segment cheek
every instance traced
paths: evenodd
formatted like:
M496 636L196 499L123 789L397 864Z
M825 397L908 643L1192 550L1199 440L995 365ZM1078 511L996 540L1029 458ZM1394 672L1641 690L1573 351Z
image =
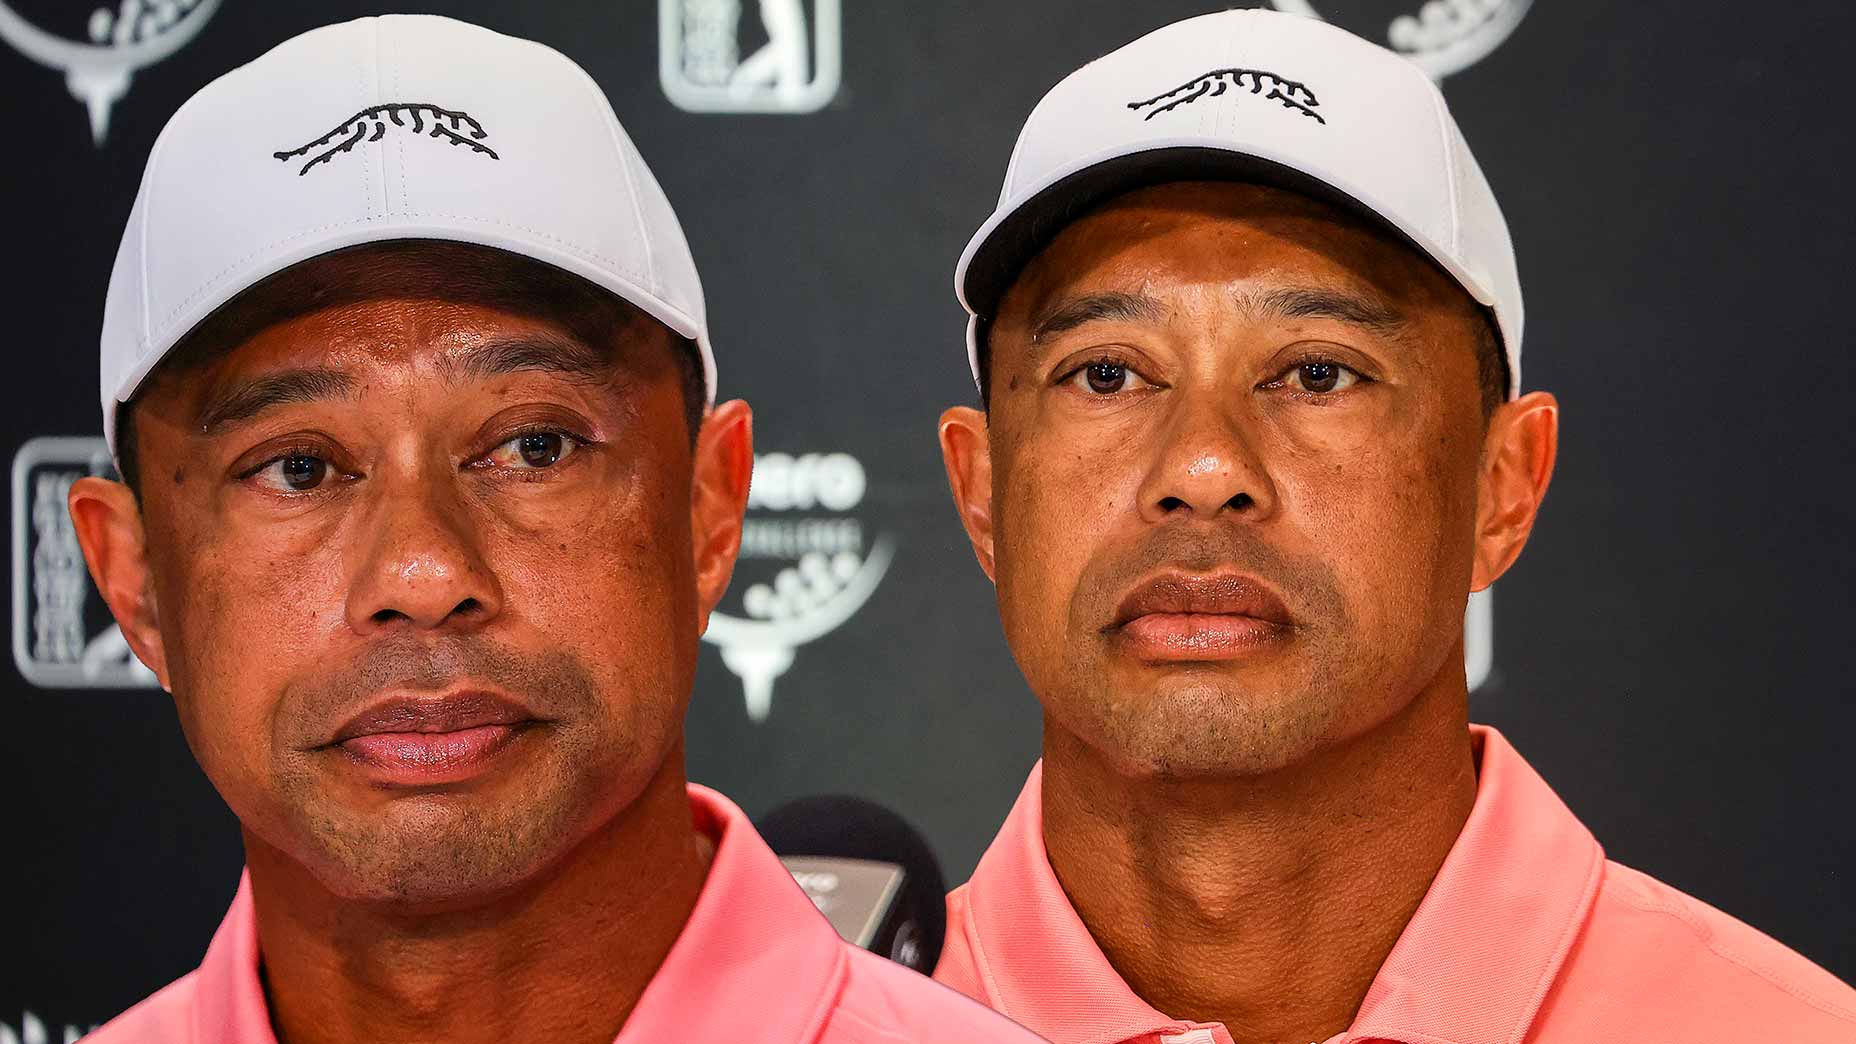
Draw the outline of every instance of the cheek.
M163 638L184 730L205 771L236 808L247 781L257 781L268 774L281 698L291 681L325 668L330 635L343 624L342 607L346 586L337 542L307 535L266 546L246 532L239 539L214 542L179 542L157 572L157 592Z
M1287 454L1276 475L1284 511L1308 545L1307 550L1332 564L1355 620L1371 633L1429 624L1446 603L1466 596L1473 530L1473 475L1462 474L1450 448L1413 440L1383 441L1357 444L1344 454ZM1469 489L1468 499L1457 493Z
M995 541L997 585L1002 618L1014 645L1024 641L1036 652L1061 646L1078 584L1101 541L1126 527L1132 515L1131 486L1138 484L1138 476L1123 457L1119 465L1109 464L1092 448L1060 435L1045 435L1014 445L1009 453L995 457Z
M665 670L693 671L697 637L687 485L643 475L622 485L606 485L583 503L555 504L540 518L503 517L495 527L491 554L512 623L535 631L539 640L575 651L583 662L630 685L642 674L656 678Z

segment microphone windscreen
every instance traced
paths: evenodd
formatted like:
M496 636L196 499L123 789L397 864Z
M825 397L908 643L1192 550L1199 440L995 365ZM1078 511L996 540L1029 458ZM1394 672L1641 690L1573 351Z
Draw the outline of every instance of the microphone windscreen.
M757 829L775 853L783 857L855 860L898 867L902 877L891 898L873 913L880 921L865 947L924 973L931 972L942 948L946 929L945 882L931 847L918 831L898 814L874 802L847 794L800 798L772 810L756 822ZM802 886L820 880L818 876L801 877ZM789 870L800 864L789 859Z

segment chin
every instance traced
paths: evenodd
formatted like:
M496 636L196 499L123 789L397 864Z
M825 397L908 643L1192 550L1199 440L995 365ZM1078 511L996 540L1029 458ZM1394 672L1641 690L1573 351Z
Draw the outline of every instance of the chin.
M311 872L329 892L351 901L435 909L470 906L521 890L563 860L577 841L574 822L565 810L492 808L454 802L438 802L434 807L406 808L360 817L320 818L309 842Z
M1288 768L1312 755L1332 740L1340 709L1329 700L1304 692L1263 691L1222 678L1169 679L1117 707L1098 701L1088 739L1127 775L1163 778L1206 779L1262 775Z

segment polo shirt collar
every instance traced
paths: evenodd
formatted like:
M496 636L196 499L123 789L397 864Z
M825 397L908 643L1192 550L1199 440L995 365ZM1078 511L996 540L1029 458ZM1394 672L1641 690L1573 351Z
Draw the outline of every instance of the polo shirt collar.
M747 1035L776 1044L809 1044L820 1035L849 974L844 945L737 806L712 790L691 783L688 788L696 828L715 840L715 854L692 914L622 1028L615 1044L684 1040L728 1040ZM260 979L257 928L248 874L243 875L231 908L211 942L196 979L196 1040L204 1044L276 1044Z
M1594 838L1496 729L1470 726L1480 754L1477 795L1470 816L1423 900L1382 966L1343 1041L1386 1040L1412 1044L1510 1044L1523 1038L1595 901L1605 856ZM978 865L967 888L978 961L995 1007L1036 1033L1067 1044L1115 1044L1147 1035L1183 1033L1197 1025L1165 1016L1137 997L1108 962L1069 902L1049 865L1042 842L1041 763L1034 770L999 835Z
M752 1039L787 1044L808 1044L821 1035L850 972L844 944L738 807L714 791L691 783L688 790L698 829L716 840L715 855L692 915L624 1026L616 1044L644 1044L648 1042Z

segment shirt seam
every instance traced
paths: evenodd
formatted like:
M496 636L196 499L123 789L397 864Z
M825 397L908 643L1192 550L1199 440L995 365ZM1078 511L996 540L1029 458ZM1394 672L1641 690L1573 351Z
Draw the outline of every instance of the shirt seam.
M853 1009L846 1007L838 1007L834 1015L853 1021L865 1029L886 1039L901 1040L906 1040L910 1039L906 1034L878 1024L872 1021Z
M849 962L842 945L833 950L833 966L827 988L822 991L816 1006L806 1022L807 1030L799 1039L807 1044L817 1044L822 1038L834 1014L841 1012L850 1013L842 1007L844 996L848 989L850 976Z
M1799 990L1790 984L1775 978L1736 954L1717 945L1714 934L1685 908L1658 902L1640 902L1623 890L1614 895L1621 902L1643 912L1668 916L1683 925L1713 955L1737 967L1779 991L1823 1013L1847 1022L1856 1023L1856 1012L1841 1008Z

